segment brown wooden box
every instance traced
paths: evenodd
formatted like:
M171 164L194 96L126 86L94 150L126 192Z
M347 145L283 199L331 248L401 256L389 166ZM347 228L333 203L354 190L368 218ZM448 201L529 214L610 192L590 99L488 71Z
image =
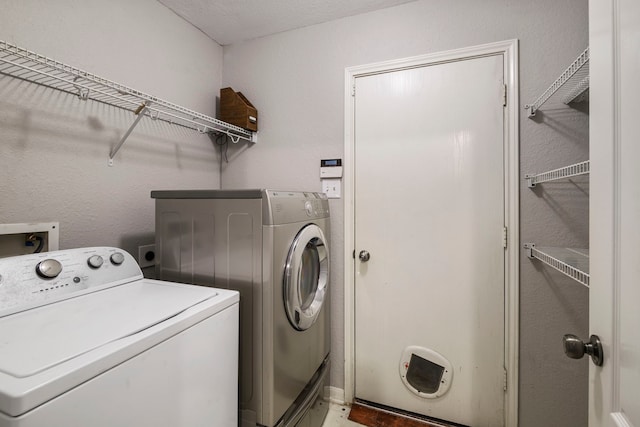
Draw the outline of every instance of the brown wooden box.
M240 92L235 92L231 87L220 89L220 120L240 127L252 131L258 131L258 114L257 110L245 96Z

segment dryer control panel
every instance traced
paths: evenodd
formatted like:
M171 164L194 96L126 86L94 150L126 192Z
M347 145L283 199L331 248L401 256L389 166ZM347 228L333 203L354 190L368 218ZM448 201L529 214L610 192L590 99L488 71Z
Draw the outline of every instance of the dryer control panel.
M329 207L326 195L322 193L266 190L266 194L270 209L264 210L270 217L265 219L263 224L270 224L274 225L305 221L329 217Z
M0 258L0 317L10 314L75 296L142 279L142 272L132 256L122 249L110 247L91 247L33 254L4 258Z

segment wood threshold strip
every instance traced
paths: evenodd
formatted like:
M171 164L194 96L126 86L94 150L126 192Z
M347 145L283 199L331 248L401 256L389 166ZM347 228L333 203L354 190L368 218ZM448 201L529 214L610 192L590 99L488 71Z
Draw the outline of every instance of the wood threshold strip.
M354 402L352 405L348 418L349 420L363 425L369 427L453 427L457 424L448 424L440 422L430 421L423 420L399 413L395 413L392 411L384 410Z

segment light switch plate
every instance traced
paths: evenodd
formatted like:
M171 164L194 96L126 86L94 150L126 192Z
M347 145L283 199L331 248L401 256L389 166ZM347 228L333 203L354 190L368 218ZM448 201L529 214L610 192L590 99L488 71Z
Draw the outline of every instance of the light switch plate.
M322 179L322 191L326 194L328 198L341 198L341 179Z

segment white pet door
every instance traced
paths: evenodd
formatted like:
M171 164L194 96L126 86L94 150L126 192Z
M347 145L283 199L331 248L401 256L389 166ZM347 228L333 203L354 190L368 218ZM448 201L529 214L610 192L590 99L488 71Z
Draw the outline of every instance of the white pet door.
M400 363L400 375L405 385L410 391L419 396L425 398L436 398L445 394L448 390L451 384L453 372L451 364L445 357L433 350L416 346L409 346L403 352Z
M305 330L311 327L320 313L326 295L329 277L329 254L324 235L321 229L316 224L310 224L302 228L295 238L290 248L285 267L284 282L284 299L287 316L292 326L298 330Z

